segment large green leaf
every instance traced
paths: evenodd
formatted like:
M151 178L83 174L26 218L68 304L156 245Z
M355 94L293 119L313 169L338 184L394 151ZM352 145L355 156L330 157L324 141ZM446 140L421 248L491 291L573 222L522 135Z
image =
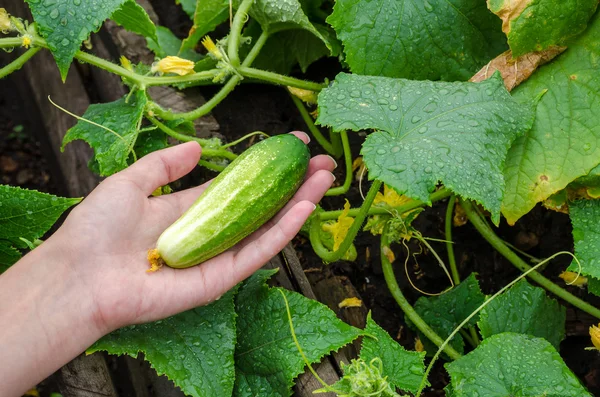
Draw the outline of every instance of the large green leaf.
M319 94L319 124L332 126L335 131L369 129L379 130L369 135L361 150L371 179L379 179L402 194L427 202L438 181L463 197L476 200L492 213L494 221L498 223L504 188L503 170L506 153L515 138L531 127L533 114L529 106L514 101L505 89L502 79L497 75L481 83L413 81L380 77L343 74L338 75L332 85Z
M196 308L156 322L122 328L104 337L87 350L87 354L99 351L106 351L111 354L137 356L141 351L158 374L167 376L186 394L193 397L216 397L231 396L234 382L234 352L236 339L234 302L235 290L232 290L216 301L207 306Z
M255 0L249 12L251 17L257 21L265 32L272 34L282 30L301 29L307 30L324 42L330 48L330 44L324 36L313 25L305 14L301 4L298 0Z
M392 385L402 390L409 391L416 393L419 387L424 374L424 364L425 352L408 351L390 337L388 333L373 321L369 312L367 319L367 323L364 331L365 335L360 352L360 358L369 363L376 358L381 359L383 369L382 376L387 377L387 381Z
M600 163L600 75L600 17L596 15L588 30L569 45L568 49L551 63L542 67L526 81L512 92L516 100L527 101L547 90L539 102L533 127L515 142L508 153L505 168L506 190L502 211L508 222L512 224L534 207L536 203L544 200L565 187L576 178L586 175Z
M558 349L561 341L565 338L565 331L566 309L555 300L548 297L542 288L532 286L523 280L488 304L481 312L478 324L483 338L487 338L493 335L505 332L513 332L527 334L538 337L542 337L549 341L554 347Z
M122 26L127 30L141 35L145 37L157 40L156 27L143 7L139 5L133 0L127 0L123 5L114 12L111 17L115 22Z
M236 299L238 318L238 341L235 354L236 378L234 396L288 396L292 394L293 379L303 371L305 365L293 341L283 298L279 291L283 292L288 299L293 323L298 341L308 360L312 363L319 361L324 355L345 345L360 335L361 331L340 321L331 310L321 303L307 298L297 293L282 289L268 288L265 284L266 279L272 275L274 271L259 271L248 280L240 290Z
M580 383L577 378L564 363L558 353L550 343L543 339L521 334L509 333L502 333L485 339L477 349L453 362L444 365L451 376L452 397L471 397L475 396L496 397L518 396L523 397L578 397L591 396Z
M479 69L497 55L506 49L506 40L500 29L501 22L488 10L484 1L478 0L422 0L418 1L404 0L336 0L333 14L327 20L334 28L343 44L347 62L354 73L378 76L401 77L419 80L467 80Z
M190 17L193 21L193 25L188 37L182 43L181 52L190 49L194 49L198 42L203 36L212 31L219 25L227 20L229 16L229 0L197 0L194 12ZM186 9L189 7L186 4L182 2L182 6Z
M600 280L600 200L580 200L570 203L569 212L573 228L574 250L575 254L581 265L581 274L586 275ZM575 272L579 271L578 264L574 261L568 269Z
M476 310L484 301L485 297L481 291L478 282L473 274L472 274L453 289L437 297L420 297L416 302L414 307L417 312L430 327L442 338L447 338L457 326ZM450 343L453 348L462 353L464 350L464 342L461 335L457 334ZM428 353L432 354L437 351L437 346L433 345L423 334L419 333L421 338ZM474 316L466 325L475 325L479 316Z
M157 41L150 38L147 39L148 48L155 53L157 57L162 58L169 56L178 56L185 59L196 61L203 59L202 55L196 52L192 49L188 49L182 50L182 40L173 34L171 30L162 26L156 28L157 37Z
M127 167L129 157L137 138L143 113L147 100L145 92L140 90L136 94L131 96L128 104L125 97L113 102L101 104L90 105L84 114L82 118L93 122L94 124L80 120L75 126L68 130L63 140L62 151L69 142L79 139L86 141L94 150L94 157L92 161L98 163L100 176L109 176ZM101 128L95 124L99 124L106 128Z
M586 27L588 21L595 11L598 4L598 0L564 0L560 1L550 0L488 0L490 10L499 16L503 21L503 31L507 34L508 40L513 56L517 57L533 51L542 51L553 45L563 45L566 39L582 32Z
M593 295L600 296L600 279L592 277L588 277L588 292Z
M64 211L82 200L78 198L63 198L32 190L27 190L12 186L0 185L0 273L19 259L21 255L15 248L26 248L27 244L19 238L33 241L41 237L50 229Z

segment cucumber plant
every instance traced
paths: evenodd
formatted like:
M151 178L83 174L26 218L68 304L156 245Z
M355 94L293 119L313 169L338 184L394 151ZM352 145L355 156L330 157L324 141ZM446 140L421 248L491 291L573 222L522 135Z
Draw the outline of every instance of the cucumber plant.
M178 38L166 27L156 26L135 0L46 1L28 0L34 21L21 20L0 7L0 47L20 54L0 71L0 78L17 70L43 49L52 52L63 80L74 59L119 75L131 90L127 96L115 102L91 105L64 137L63 146L74 140L85 140L95 151L89 166L103 177L118 172L147 153L168 146L167 136L179 141L196 141L204 147L201 165L219 172L238 156L221 140L196 138L191 121L209 113L244 80L279 85L288 90L309 130L325 152L345 160L346 179L327 195L345 195L353 183L353 165L360 169L359 187L370 185L360 206L333 210L317 209L304 229L315 252L327 263L356 257L354 243L363 230L380 237L380 257L387 286L429 354L442 347L450 382L446 388L447 396L512 395L584 396L589 394L557 354L565 332L565 306L546 295L552 294L563 302L600 320L600 309L587 302L600 293L600 192L599 76L600 22L596 0L578 2L475 0L409 2L405 0L180 0L181 7L194 23L188 37ZM390 395L399 390L420 394L425 383L424 354L406 351L369 319L362 332L338 321L324 307L291 292L266 288L267 273L261 271L216 303L159 322L122 329L102 339L89 350L135 355L142 350L158 372L166 374L186 393L193 396L290 395L294 379L304 366L364 334L360 360L347 366L347 375L334 389L341 395ZM494 229L504 220L511 226L540 203L549 210L570 213L576 258L563 277L580 284L585 280L589 295L574 294L532 267L528 256L501 240ZM408 301L399 286L394 270L396 245L414 239L427 248L432 247L411 222L427 207L447 199L445 230L449 264L433 252L449 276L451 287L438 296ZM489 303L473 274L460 276L452 244L454 215L467 219L489 244L540 288L521 281ZM146 39L157 60L152 65L134 64L122 57L118 65L79 48L108 18ZM208 84L221 86L214 96L199 108L180 114L155 103L147 88L160 85L181 88ZM316 82L290 76L324 57L337 57L343 70L330 81ZM13 255L1 260L8 265L18 257L15 248L26 248L13 237L0 234L0 249ZM353 160L347 134L366 134L359 158ZM214 29L229 20L229 33L215 42ZM190 331L173 343L171 328ZM590 327L593 345L599 346L597 327ZM211 327L189 327L195 319ZM291 315L288 327L285 302Z

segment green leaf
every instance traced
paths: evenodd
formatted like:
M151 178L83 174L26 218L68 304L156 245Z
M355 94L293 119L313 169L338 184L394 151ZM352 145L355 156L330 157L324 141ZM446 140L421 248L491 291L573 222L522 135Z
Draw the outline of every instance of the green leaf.
M134 325L117 330L101 339L88 349L87 354L99 351L106 351L111 354L137 356L139 352L143 352L145 356L159 375L165 375L175 383L186 394L193 397L222 397L231 395L234 381L234 352L236 339L234 302L235 290L231 290L218 300L206 306L193 309L163 320L140 325Z
M563 45L566 39L582 32L586 27L588 21L595 11L598 4L598 0L568 0L564 1L544 0L523 0L519 1L509 0L488 0L490 10L503 20L503 31L507 34L509 44L514 58L533 51L541 51L555 45Z
M138 158L140 158L150 153L169 147L166 134L159 130L153 130L139 134L134 146L134 150Z
M369 312L367 319L367 323L364 332L365 336L363 339L359 357L368 363L375 358L380 358L383 365L383 370L382 375L387 378L388 382L399 389L416 393L420 385L421 380L424 375L424 364L425 352L407 351L399 344L390 337L388 333L373 321Z
M15 248L25 249L27 245L21 238L32 241L42 237L58 219L64 211L82 200L78 198L63 198L32 190L28 190L6 185L0 185L0 273L19 259L21 255Z
M181 48L182 52L189 49L194 49L201 38L208 33L213 31L217 26L226 21L229 17L229 0L198 0L194 12L190 17L193 21L193 25L187 38L183 40Z
M588 292L593 295L600 296L600 279L592 277L588 277Z
M200 0L176 0L176 3L180 3L185 13L193 20L194 15L196 8L196 6L199 1Z
M472 352L452 362L445 365L451 377L451 385L453 389L452 397L470 397L474 396L497 397L515 396L576 397L591 396L580 383L578 379L563 362L559 354L551 344L543 339L521 334L509 333L502 333L491 337L484 340L479 347Z
M532 286L524 280L522 280L506 292L497 297L482 310L478 324L483 338L487 338L493 335L508 332L521 333L544 338L552 344L557 350L565 335L566 309L555 300L548 297L542 288Z
M84 114L82 118L103 126L103 128L82 120L66 132L61 150L71 141L79 139L86 141L94 150L94 156L91 162L97 162L101 176L109 176L127 167L127 160L137 139L139 127L147 100L145 92L140 90L129 98L129 103L126 103L126 97L109 103L90 105Z
M468 278L463 281L457 286L442 295L434 297L420 297L415 303L414 308L427 324L443 339L447 338L453 330L483 303L485 298L473 273ZM457 334L450 343L453 348L461 353L464 351L464 342L461 335ZM437 351L437 347L419 332L421 341L422 341L428 353L432 354ZM466 325L471 326L477 322L478 316L474 316Z
M574 252L581 265L581 272L583 275L600 279L600 200L579 200L570 204L569 213L573 228ZM574 260L569 267L570 271L579 272L579 267Z
M156 41L157 37L156 27L148 15L144 8L139 5L133 0L128 0L111 15L111 19L129 31L139 34L147 38L150 38Z
M325 43L328 48L331 48L331 44L327 40L316 27L312 24L304 13L302 6L298 0L255 0L249 12L250 16L257 21L265 32L272 34L282 30L303 29L310 32Z
M347 62L352 72L365 75L408 78L418 80L466 80L497 55L506 50L506 40L500 29L501 22L487 9L484 0L426 0L420 1L398 0L337 0L334 7L334 12L327 20L334 28L343 44Z
M334 33L326 27L315 24L315 26L333 47L333 53L322 41L309 31L296 29L279 32L269 37L263 48L256 59L253 63L253 67L260 69L267 70L286 75L290 74L294 66L299 65L304 74L310 65L321 58L339 54L340 49Z
M324 89L319 96L319 124L330 126L336 131L369 129L380 130L368 135L361 152L369 170L369 178L381 180L399 193L429 203L429 195L439 181L459 195L479 202L491 212L494 222L498 223L504 188L503 170L506 153L514 139L530 127L533 116L529 106L515 102L505 89L502 79L497 75L480 83L413 81L389 78L352 75L341 73L329 88Z
M324 355L349 343L360 335L361 331L340 321L332 311L324 305L301 295L284 289L268 288L264 283L275 271L259 271L244 283L236 299L238 318L238 342L236 348L236 378L234 396L290 396L294 378L303 372L305 364L293 341L283 298L279 290L287 297L298 341L310 363L318 362Z
M46 39L48 46L56 61L63 81L65 80L70 65L82 42L88 38L91 32L98 31L104 20L108 19L126 0L96 0L92 1L82 0L65 1L61 0L24 0L28 3L35 21L37 23L40 34Z
M532 128L523 136L517 139L508 153L505 167L506 191L502 212L510 224L514 224L520 217L527 213L539 202L544 200L565 187L576 178L586 175L600 163L600 102L597 97L600 87L597 59L600 54L600 17L596 16L586 32L570 44L568 50L549 64L542 67L526 81L513 91L514 99L528 101L547 90L538 103L535 120Z
M165 27L159 26L156 30L158 42L150 38L147 39L148 48L155 53L157 57L162 58L169 56L178 56L182 58L194 61L198 61L204 58L200 54L191 49L188 49L180 52L182 45L182 41L172 33L172 31Z

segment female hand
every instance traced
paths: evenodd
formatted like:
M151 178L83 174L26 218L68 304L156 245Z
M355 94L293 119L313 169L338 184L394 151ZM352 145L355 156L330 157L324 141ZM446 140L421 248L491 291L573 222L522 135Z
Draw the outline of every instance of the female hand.
M197 266L186 269L164 267L155 273L148 273L147 250L154 248L159 235L189 207L206 187L206 185L158 197L150 196L154 190L178 179L193 169L200 157L200 145L190 142L150 154L123 171L106 179L79 205L70 213L65 222L53 236L26 256L0 277L0 324L11 324L0 332L0 384L13 384L20 393L18 378L25 388L42 379L74 357L103 335L121 326L157 320L213 301L254 272L281 250L296 234L334 180L331 172L336 165L329 156L317 156L311 159L306 180L291 201L267 224L233 248ZM36 363L37 377L23 379L23 375L31 376L31 366L27 363ZM303 133L294 133L307 144L308 136ZM9 304L16 296L20 296L19 305Z

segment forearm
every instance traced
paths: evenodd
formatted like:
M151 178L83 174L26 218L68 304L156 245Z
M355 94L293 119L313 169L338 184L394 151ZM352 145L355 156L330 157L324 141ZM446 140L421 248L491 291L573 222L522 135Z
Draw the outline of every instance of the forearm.
M0 277L0 381L3 396L20 396L27 390L68 362L83 351L97 339L102 336L91 320L89 300L81 294L82 289L73 275L68 251L52 238L27 255Z

